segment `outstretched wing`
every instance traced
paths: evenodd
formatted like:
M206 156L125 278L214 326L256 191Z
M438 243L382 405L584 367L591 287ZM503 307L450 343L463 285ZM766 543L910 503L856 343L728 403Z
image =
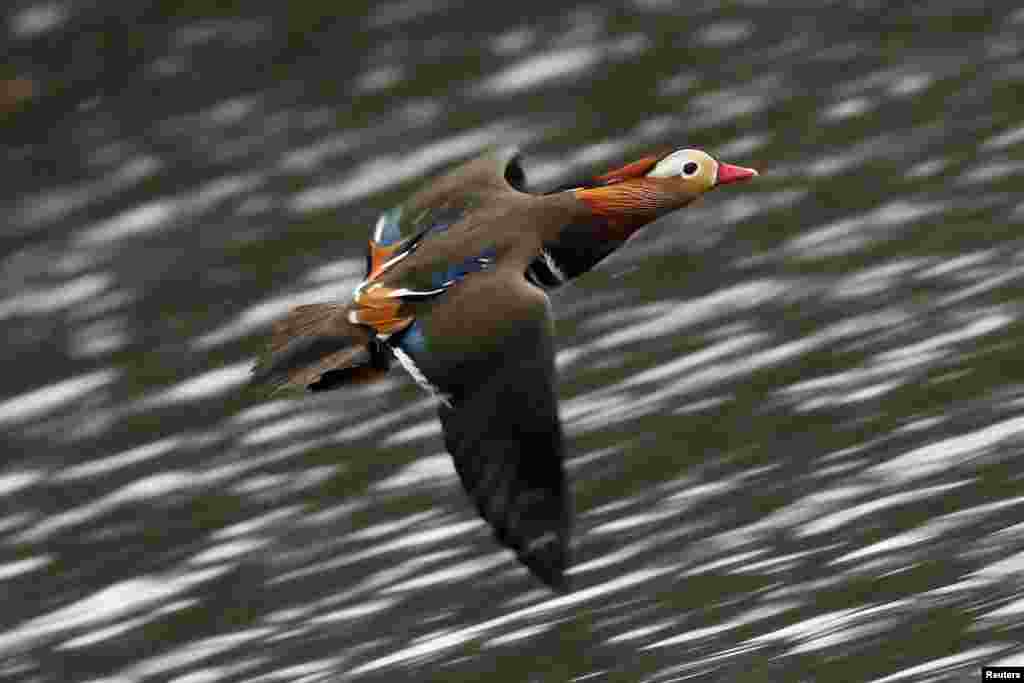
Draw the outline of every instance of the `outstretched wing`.
M535 314L514 321L512 332L505 336L499 348L475 361L458 387L449 385L450 405L438 406L447 448L464 487L484 519L492 525L497 540L515 551L520 561L545 583L561 591L567 588L565 573L569 558L571 504L563 467L564 450L563 435L558 415L551 322L546 307L535 307Z
M367 262L367 279L371 279L378 274L382 266L409 249L410 243L421 240L430 234L443 232L462 220L470 209L479 204L481 195L499 187L523 188L524 179L519 150L514 147L503 147L491 150L435 178L401 205L384 212L377 221L371 234Z
M476 202L476 196L482 188L505 185L524 192L528 189L518 150L512 146L493 150L436 179L402 205L383 212L372 231L367 254L367 280L379 274L383 266L408 250L410 244L432 233L442 232L460 221ZM621 245L622 240L600 233L592 223L566 226L556 242L548 245L526 270L525 275L530 282L546 290L555 289L590 270ZM546 192L553 193L564 189L616 182L617 178L614 173L574 183ZM646 169L657 157L650 157L634 164ZM618 171L624 173L632 169L632 165Z

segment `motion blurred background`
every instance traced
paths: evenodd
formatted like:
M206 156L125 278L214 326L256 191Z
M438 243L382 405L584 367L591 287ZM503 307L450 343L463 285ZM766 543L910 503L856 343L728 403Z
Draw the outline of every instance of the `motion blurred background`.
M4 337L0 412L0 675L18 681L711 681L975 681L982 663L1024 663L1024 389L1022 281L1024 270L1024 13L1016 2L744 1L583 3L442 1L218 3L202 0L12 1L1 10L0 111L0 316ZM431 401L399 372L382 385L296 401L268 400L243 386L270 320L295 304L347 296L362 273L365 238L374 218L432 173L498 143L521 143L532 183L553 183L638 158L653 148L693 146L763 171L757 182L722 190L648 228L600 269L556 295L561 390L577 516L573 593L559 598L545 590L493 542L461 490L441 441Z

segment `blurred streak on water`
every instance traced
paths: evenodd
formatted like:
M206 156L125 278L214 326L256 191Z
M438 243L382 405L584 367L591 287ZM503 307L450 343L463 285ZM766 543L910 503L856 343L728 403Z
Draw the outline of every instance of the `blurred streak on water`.
M204 1L79 3L18 0L2 11L6 58L0 68L0 136L4 149L0 281L5 383L0 391L0 603L0 673L25 681L297 681L338 680L666 681L675 680L975 681L982 663L1024 663L1024 506L1022 325L1024 122L1024 12L1011 3L673 2L470 4L416 0L376 3L292 2L220 12ZM577 514L573 594L553 597L494 545L455 480L429 400L399 373L378 386L300 401L267 400L242 388L268 322L294 304L347 295L361 273L363 240L374 217L435 171L500 141L526 147L529 179L541 185L640 156L658 145L697 146L764 171L756 185L721 191L653 226L599 270L557 296L562 400Z

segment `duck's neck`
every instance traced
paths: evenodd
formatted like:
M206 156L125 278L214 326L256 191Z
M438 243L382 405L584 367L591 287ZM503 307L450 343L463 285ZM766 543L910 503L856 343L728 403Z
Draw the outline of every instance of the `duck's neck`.
M638 230L666 213L679 208L678 198L667 196L657 184L640 180L620 183L608 186L575 190L574 195L589 209L595 229L594 239L600 239L621 242L627 239Z

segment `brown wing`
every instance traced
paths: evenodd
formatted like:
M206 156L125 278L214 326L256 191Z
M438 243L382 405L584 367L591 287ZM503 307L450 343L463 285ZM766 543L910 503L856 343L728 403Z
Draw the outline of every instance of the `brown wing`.
M564 452L563 434L558 414L551 321L545 304L528 317L516 319L499 347L461 368L462 378L447 382L439 377L436 383L450 394L449 405L440 405L439 412L447 446L464 487L480 513L492 526L497 540L515 551L520 561L545 583L559 590L567 590L565 570L569 562L571 504L563 466ZM473 330L473 320L463 316L463 323Z

